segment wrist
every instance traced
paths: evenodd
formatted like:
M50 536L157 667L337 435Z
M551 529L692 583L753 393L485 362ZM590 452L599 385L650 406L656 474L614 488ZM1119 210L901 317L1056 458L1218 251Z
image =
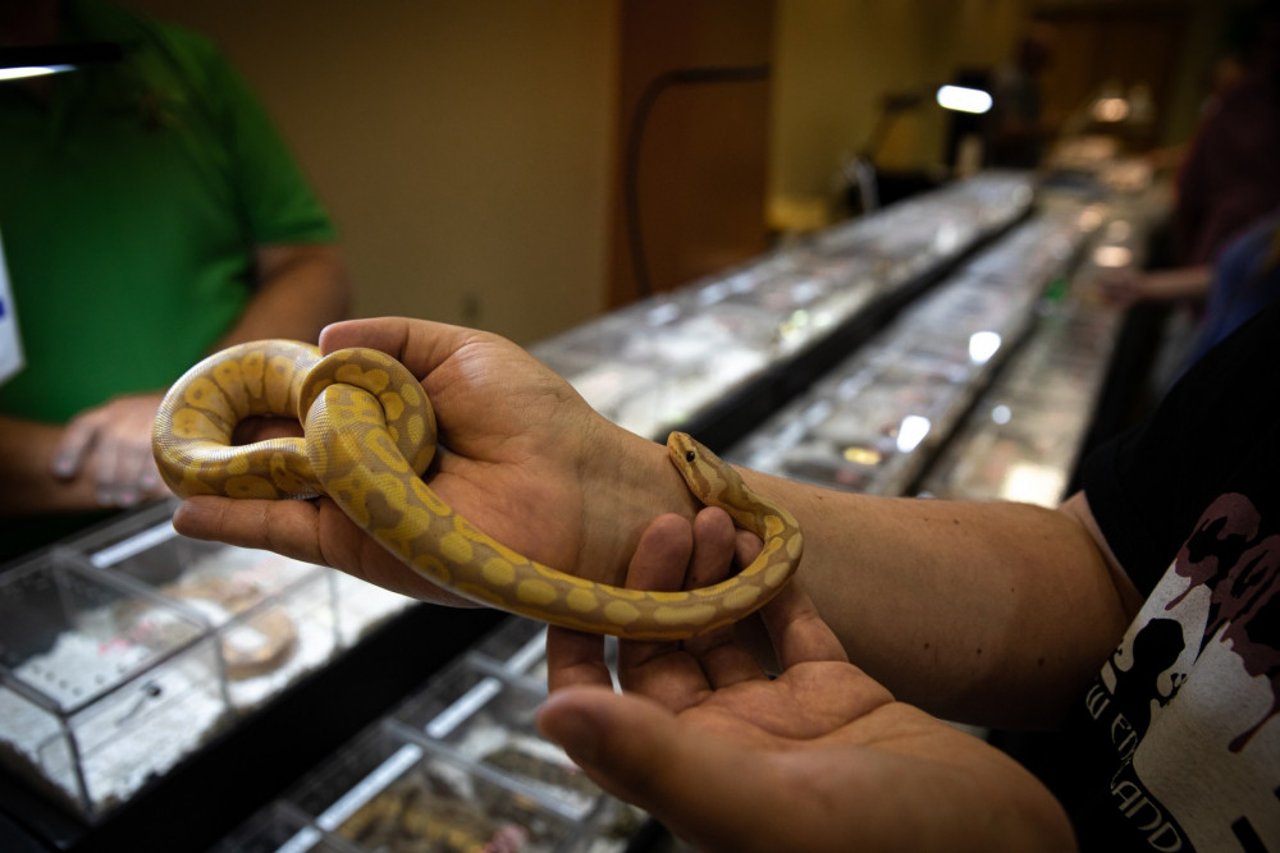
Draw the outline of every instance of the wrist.
M666 513L674 513L692 520L701 506L669 460L665 446L637 435L600 418L585 432L582 468L579 474L583 489L584 534L579 562L586 576L616 584L623 583L626 568L642 533L655 518Z

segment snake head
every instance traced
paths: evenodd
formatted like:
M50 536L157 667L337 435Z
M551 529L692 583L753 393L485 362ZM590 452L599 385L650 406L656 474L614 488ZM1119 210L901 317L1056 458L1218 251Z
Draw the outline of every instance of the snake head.
M710 496L720 492L724 484L724 478L721 474L727 467L713 452L686 433L680 432L671 432L667 441L668 454L671 462L684 479L693 493L706 501Z
M687 467L696 464L705 448L689 435L682 432L670 432L666 444L671 460L678 470L682 471Z

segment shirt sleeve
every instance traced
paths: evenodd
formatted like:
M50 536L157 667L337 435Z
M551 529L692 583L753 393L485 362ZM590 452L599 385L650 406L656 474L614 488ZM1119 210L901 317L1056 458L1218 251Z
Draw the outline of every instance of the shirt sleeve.
M216 117L230 156L230 170L252 241L257 245L292 243L327 243L336 239L335 230L327 212L310 186L297 162L259 99L245 81L216 48L210 44L206 58L207 98Z

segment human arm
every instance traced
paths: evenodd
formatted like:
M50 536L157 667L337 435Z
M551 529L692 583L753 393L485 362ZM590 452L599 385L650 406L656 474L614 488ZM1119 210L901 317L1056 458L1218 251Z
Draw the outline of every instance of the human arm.
M617 672L625 694L613 694L598 639L553 627L548 638L548 669L553 694L539 712L538 726L609 792L640 805L699 850L839 850L862 849L962 850L1066 850L1074 844L1063 810L1037 780L1006 756L981 741L900 701L847 660L841 644L797 585L790 585L761 612L783 670L770 679L728 631L678 644L621 643ZM628 585L649 588L679 586L687 563L692 587L720 580L733 544L732 522L712 508L697 515L692 538L685 520L670 515L656 520L641 539L628 574ZM746 539L739 536L741 563L754 555Z
M6 485L0 492L0 514L7 516L97 508L96 484L91 477L84 476L62 481L54 476L54 459L65 428L60 426L0 415L0 481Z
M831 491L746 471L750 485L794 513L805 535L806 551L798 576L856 662L901 697L949 718L1004 725L1047 725L1057 720L1068 696L1112 649L1134 604L1093 533L1077 511L1081 498L1060 511L1016 504L894 500ZM696 504L659 445L616 427L591 410L566 382L509 342L484 333L422 321L380 318L330 326L321 337L322 350L361 345L390 352L420 377L437 410L444 453L427 478L434 491L476 527L534 560L596 580L620 584L641 532L656 515L669 511L692 519ZM420 577L385 553L329 502L273 502L204 497L187 501L174 519L180 533L272 549L306 560L332 565L393 589L440 599Z
M8 417L0 418L0 443L5 447L0 472L11 487L0 503L0 510L9 515L91 510L107 507L126 507L167 493L156 472L150 445L151 426L164 391L160 389L151 392L121 395L78 414L64 426ZM345 270L335 248L324 244L264 246L255 251L257 272L261 280L244 312L215 348L264 337L285 337L313 341L323 326L342 317L347 309L348 289Z
M747 482L793 512L805 534L806 550L797 578L857 664L903 699L949 719L1008 728L1039 728L1055 725L1072 697L1087 683L1119 638L1139 604L1137 593L1107 548L1080 493L1056 510L1004 501L952 501L879 497L825 490L753 472L744 472Z
M324 327L345 317L349 309L350 287L347 270L338 250L333 244L285 244L260 246L255 251L256 284L253 295L240 317L211 350L215 351L238 343L271 338L284 338L313 342Z
M1128 307L1139 302L1171 302L1189 300L1202 300L1208 295L1213 279L1213 270L1208 264L1162 270L1146 271L1131 269L1108 270L1098 276L1097 285L1104 300L1120 307Z

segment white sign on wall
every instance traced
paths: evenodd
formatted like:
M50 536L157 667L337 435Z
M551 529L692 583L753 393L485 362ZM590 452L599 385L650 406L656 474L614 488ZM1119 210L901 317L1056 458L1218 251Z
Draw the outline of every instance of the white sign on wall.
M2 242L0 242L0 385L21 371L25 364L14 303L7 268L5 263Z

